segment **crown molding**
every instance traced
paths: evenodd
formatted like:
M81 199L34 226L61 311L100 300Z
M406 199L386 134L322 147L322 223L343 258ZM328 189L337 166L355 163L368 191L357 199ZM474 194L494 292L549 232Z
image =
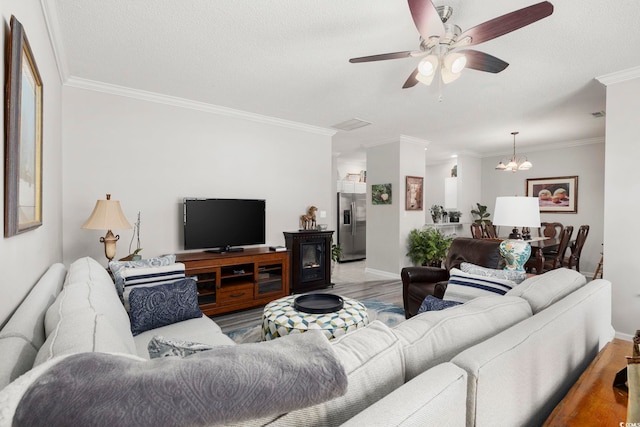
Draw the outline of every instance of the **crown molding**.
M597 77L595 79L606 86L631 80L635 79L640 78L640 66L612 73Z
M263 123L302 131L327 136L333 136L337 131L335 130L262 115L182 98L105 83L70 76L64 84L64 86L94 91L168 105L177 107L190 109Z
M59 22L56 9L52 0L41 0L40 2L49 38L53 52L59 75L61 84L64 84L68 77L68 67L66 59L67 58L63 44L61 41L61 32L58 24Z
M519 154L544 151L555 150L580 146L584 146L593 144L604 143L606 138L602 137L597 137L595 138L591 138L579 140L567 141L550 144L538 145L534 145L523 147L519 146L517 150ZM506 152L508 156L512 155L505 150L498 152L483 153L481 158L485 158L497 156L504 156Z

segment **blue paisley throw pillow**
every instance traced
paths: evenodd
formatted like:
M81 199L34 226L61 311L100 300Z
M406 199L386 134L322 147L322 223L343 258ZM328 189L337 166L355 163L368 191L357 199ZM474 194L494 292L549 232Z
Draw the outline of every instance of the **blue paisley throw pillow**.
M203 316L198 304L196 281L190 278L151 287L141 287L132 289L129 295L131 329L134 336L146 331L192 318L198 318Z
M441 310L461 304L461 302L448 300L442 300L431 295L427 295L423 301L417 313L418 314L425 312L432 311L437 311Z

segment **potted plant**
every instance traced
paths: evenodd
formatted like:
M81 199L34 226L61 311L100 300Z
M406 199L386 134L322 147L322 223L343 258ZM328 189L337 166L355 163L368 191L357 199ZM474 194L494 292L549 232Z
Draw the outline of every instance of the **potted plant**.
M462 214L462 212L455 210L457 211L452 211L448 212L449 220L449 222L456 223L458 223Z
M331 248L331 275L333 275L333 273L335 266L336 262L338 261L342 254L342 250L340 245L338 244L333 244L333 242L332 241Z
M430 211L432 218L432 219L434 223L438 223L441 221L444 210L443 206L437 205L436 206L435 204L431 206Z
M478 217L473 221L476 223L490 223L489 216L490 218L490 214L491 213L487 212L487 206L481 205L480 203L476 203L477 207L477 209L473 209L471 210L471 214L476 217Z
M452 237L445 237L438 229L430 227L422 230L414 229L410 231L408 244L409 250L407 254L415 265L423 265L440 267L442 262L446 257L450 245L453 239Z

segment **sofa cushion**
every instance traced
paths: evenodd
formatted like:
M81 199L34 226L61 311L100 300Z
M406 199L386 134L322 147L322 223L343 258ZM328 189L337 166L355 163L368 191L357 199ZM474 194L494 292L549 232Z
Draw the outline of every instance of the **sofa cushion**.
M121 303L113 286L101 286L101 282L86 281L67 284L55 301L47 311L45 319L45 329L48 337L56 329L61 318L76 312L88 309L107 317L115 330L119 332L131 353L135 353L135 345L131 335L129 317Z
M109 268L113 275L116 288L122 299L124 289L124 270L127 269L143 268L148 267L157 267L170 265L175 263L176 255L173 254L133 261L113 261L109 262Z
M488 268L470 263L464 262L460 264L460 268L463 272L473 274L479 276L483 276L492 277L500 279L506 279L518 284L525 280L527 276L526 272L522 272L514 270Z
M26 297L7 322L0 332L0 353L2 361L0 365L0 389L1 389L31 368L39 349L45 341L46 337L44 325L45 313L47 309L55 300L62 287L66 271L64 265L58 263L52 265L37 282Z
M291 412L276 418L252 420L242 426L250 426L267 424L271 426L288 426L339 425L399 387L404 383L404 366L399 341L388 327L379 321L373 321L369 325L331 341L332 346L336 353L338 360L345 366L349 385L347 394L324 403Z
M97 284L113 287L113 281L110 276L107 269L91 257L83 257L75 261L69 266L69 270L65 279L64 286L70 283L91 281Z
M486 296L477 298L464 304L449 308L445 310L423 313L409 319L394 327L393 331L401 342L406 366L406 382L430 368L441 363L448 361L461 351L474 345L494 335L531 316L531 308L525 300L516 297L496 296Z
M466 273L456 268L450 269L450 276L446 290L443 299L461 302L465 302L480 296L495 295L504 295L517 284L509 280Z
M193 318L201 317L203 314L199 308L196 281L190 278L173 282L149 287L141 287L133 289L129 295L131 330L134 336L142 332L170 324Z
M541 275L534 276L526 280L516 287L508 292L507 295L520 297L528 301L534 314L548 307L586 284L586 280L585 276L576 271L565 268L561 268L552 270Z
M56 327L47 338L45 342L38 352L34 364L36 366L57 356L86 352L96 352L132 354L130 346L126 335L114 328L108 315L101 314L90 308L84 308L70 313L61 317Z
M224 345L237 345L234 341L222 332L221 328L211 319L205 315L200 317L187 320L143 332L133 338L138 356L149 360L148 345L154 335L161 335L168 338L186 340L215 346Z
M429 426L464 426L466 421L466 414L465 407L467 395L467 376L465 371L448 362L436 366L421 374L346 422L341 427L386 426L420 427Z

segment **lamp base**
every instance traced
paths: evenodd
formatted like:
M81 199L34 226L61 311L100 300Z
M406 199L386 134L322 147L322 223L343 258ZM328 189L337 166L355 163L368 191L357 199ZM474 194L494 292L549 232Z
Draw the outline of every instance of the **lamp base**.
M119 235L114 236L111 230L108 230L106 235L100 238L100 243L104 243L105 251L105 255L110 263L116 254L116 243L119 239Z
M521 240L513 240L509 239L501 242L499 248L501 256L504 258L506 263L505 270L511 270L520 272L524 272L524 266L531 254L531 247L528 242Z

